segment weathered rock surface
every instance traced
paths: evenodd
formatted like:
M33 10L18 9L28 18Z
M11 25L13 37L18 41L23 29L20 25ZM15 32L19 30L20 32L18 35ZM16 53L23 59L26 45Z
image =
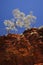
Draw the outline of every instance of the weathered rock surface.
M22 35L16 34L9 34L6 36L0 36L0 65L43 65L43 28L40 29L34 28L30 29L29 29L25 31L24 31Z

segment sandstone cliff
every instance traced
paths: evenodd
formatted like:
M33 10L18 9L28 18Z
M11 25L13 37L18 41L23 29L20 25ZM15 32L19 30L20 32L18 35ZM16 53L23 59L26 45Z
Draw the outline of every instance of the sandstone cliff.
M18 34L9 34L6 36L0 36L0 65L37 65L35 64L39 65L43 65L43 28L39 29L35 28L30 28L32 29L25 30L22 35Z

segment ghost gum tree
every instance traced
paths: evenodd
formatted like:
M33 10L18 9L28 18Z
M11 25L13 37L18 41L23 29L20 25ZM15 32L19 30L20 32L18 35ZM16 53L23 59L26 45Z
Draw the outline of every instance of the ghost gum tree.
M5 20L4 23L5 27L6 25L6 29L9 34L10 30L13 30L18 31L17 27L23 28L24 27L26 31L29 27L30 28L31 23L32 23L36 20L36 16L33 16L33 12L31 10L29 14L30 15L24 15L26 14L22 12L18 9L14 9L12 12L14 18L11 20L13 21L9 20Z

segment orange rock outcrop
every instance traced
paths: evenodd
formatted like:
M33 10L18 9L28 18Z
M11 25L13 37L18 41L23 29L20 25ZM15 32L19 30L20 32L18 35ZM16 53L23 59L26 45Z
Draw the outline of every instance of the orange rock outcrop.
M25 30L22 35L18 34L9 34L6 36L0 36L0 65L43 65L43 28L40 29L36 28L30 28L32 29Z

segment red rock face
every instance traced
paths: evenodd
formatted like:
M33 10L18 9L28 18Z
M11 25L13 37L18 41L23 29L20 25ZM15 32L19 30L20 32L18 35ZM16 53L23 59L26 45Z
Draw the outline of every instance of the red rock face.
M40 29L32 28L33 29L29 29L25 31L24 32L22 35L16 34L9 34L6 36L0 36L0 65L43 65L43 28Z

